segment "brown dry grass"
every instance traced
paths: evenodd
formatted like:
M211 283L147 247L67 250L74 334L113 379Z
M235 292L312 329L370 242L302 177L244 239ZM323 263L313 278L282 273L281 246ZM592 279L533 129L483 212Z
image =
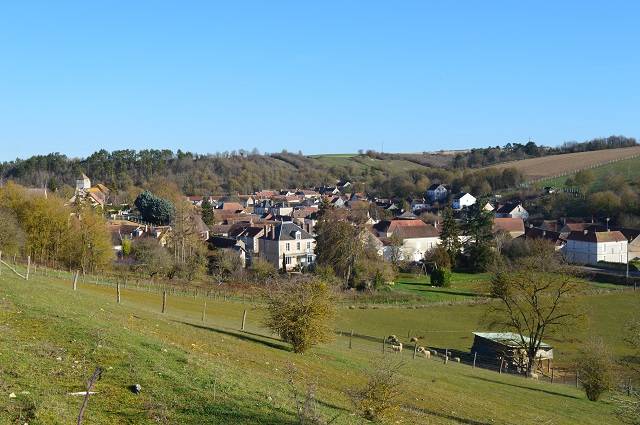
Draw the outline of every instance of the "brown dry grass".
M566 174L570 174L578 170L619 160L634 156L640 155L640 146L635 147L584 152L528 159L501 164L490 167L500 169L508 167L515 168L523 172L526 181L548 178Z

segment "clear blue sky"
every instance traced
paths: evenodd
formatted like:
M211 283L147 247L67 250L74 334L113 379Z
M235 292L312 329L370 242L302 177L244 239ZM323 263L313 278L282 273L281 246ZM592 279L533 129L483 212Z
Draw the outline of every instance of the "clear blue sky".
M203 154L243 149L264 152L349 153L370 149L387 152L413 152L494 146L531 141L552 147L571 140L582 141L614 134L640 138L640 46L638 1L369 1L62 1L0 1L0 162L58 151L70 157L85 157L100 149L177 149Z

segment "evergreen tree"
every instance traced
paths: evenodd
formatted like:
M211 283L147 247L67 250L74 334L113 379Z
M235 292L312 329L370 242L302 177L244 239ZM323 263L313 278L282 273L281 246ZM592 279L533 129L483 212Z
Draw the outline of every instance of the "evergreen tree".
M134 204L139 211L145 221L148 221L155 224L168 224L173 216L174 214L174 206L170 201L158 197L148 191L145 191L135 199Z
M495 253L492 249L495 239L493 233L493 222L491 212L484 210L478 202L470 208L467 219L463 227L467 236L471 238L469 241L469 262L471 267L480 272L484 272L490 269L494 262L495 258Z
M459 238L460 232L460 227L456 220L452 208L448 208L443 211L442 218L441 229L439 238L441 242L441 246L446 250L449 255L451 267L455 267L457 263L457 257L462 246Z
M204 223L208 226L212 226L215 222L215 217L212 204L209 196L205 196L202 202L200 212L201 217Z

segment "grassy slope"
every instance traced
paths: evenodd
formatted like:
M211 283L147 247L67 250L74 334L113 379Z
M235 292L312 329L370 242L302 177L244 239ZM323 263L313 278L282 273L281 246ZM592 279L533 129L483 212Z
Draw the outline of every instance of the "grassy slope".
M588 190L593 191L599 191L606 190L606 182L605 177L610 173L622 175L628 183L631 183L640 181L640 157L638 157L602 165L592 168L591 170L595 177L595 181ZM541 187L551 186L556 187L561 187L565 186L566 179L574 174L569 175L556 178L544 180L540 183Z
M547 178L556 175L573 173L580 169L619 160L634 155L640 155L640 146L636 147L584 152L535 158L505 163L490 167L491 168L504 168L508 167L518 169L522 171L527 181L536 179Z
M382 160L371 158L367 156L362 157L355 155L334 155L317 155L310 157L324 165L337 165L345 167L352 167L357 173L361 173L366 169L374 169L385 170L391 173L396 173L410 170L424 168L421 165L401 159L387 160Z
M392 332L408 343L406 334L426 336L420 344L469 352L472 331L476 330L483 313L483 305L455 305L417 309L343 309L336 328L372 338L355 338L351 351L346 334L304 356L295 355L260 326L261 312L250 304L207 301L207 317L202 321L203 299L168 296L167 313L161 314L162 294L128 290L122 290L122 305L115 304L115 288L82 283L74 293L70 281L33 276L28 283L14 277L4 269L0 278L0 331L0 423L61 424L75 423L83 398L66 393L85 389L91 375L98 364L105 369L101 380L96 383L84 417L83 424L220 423L230 424L297 423L288 377L287 366L319 383L315 394L325 415L338 417L336 423L355 423L343 390L362 381L361 369L380 353L381 345L375 338ZM400 415L402 422L425 423L612 423L612 403L606 399L598 403L588 402L580 390L568 386L529 381L517 376L497 373L453 363L446 365L436 359L412 358L406 349L402 356L404 384ZM640 303L640 293L591 296L586 299L594 314L594 332L607 336L619 355L629 355L613 335L619 335L620 312ZM243 309L248 309L246 332L239 331ZM143 385L142 395L134 395L127 387L136 383ZM557 350L572 351L576 343L567 342ZM295 374L299 392L303 388ZM5 396L12 391L17 398Z

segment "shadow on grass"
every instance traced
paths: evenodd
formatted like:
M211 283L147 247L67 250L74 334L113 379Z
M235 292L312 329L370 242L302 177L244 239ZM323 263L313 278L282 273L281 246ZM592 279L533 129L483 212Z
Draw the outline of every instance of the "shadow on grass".
M463 418L451 415L445 414L433 410L418 408L411 406L404 406L409 410L418 411L425 414L430 415L449 420L454 421L457 423L473 425L486 425L493 424L493 422L483 422L470 419Z
M235 331L227 330L185 322L176 322L196 328L214 332L237 338L242 340L249 341L264 345L276 349L290 351L288 346L286 345L280 340L276 338L244 331Z
M533 391L541 392L556 396L560 396L573 399L579 400L582 398L557 392L538 388L532 388L528 386L519 385L507 383L491 379L480 377L473 376L472 378L475 379L493 383L514 387L519 388L525 389ZM523 377L522 379L527 379Z
M441 294L461 296L470 297L476 297L477 294L470 292L463 292L450 290L436 289L429 286L422 285L418 284L410 284L404 283L401 285L405 286L405 287L403 292L425 294Z

